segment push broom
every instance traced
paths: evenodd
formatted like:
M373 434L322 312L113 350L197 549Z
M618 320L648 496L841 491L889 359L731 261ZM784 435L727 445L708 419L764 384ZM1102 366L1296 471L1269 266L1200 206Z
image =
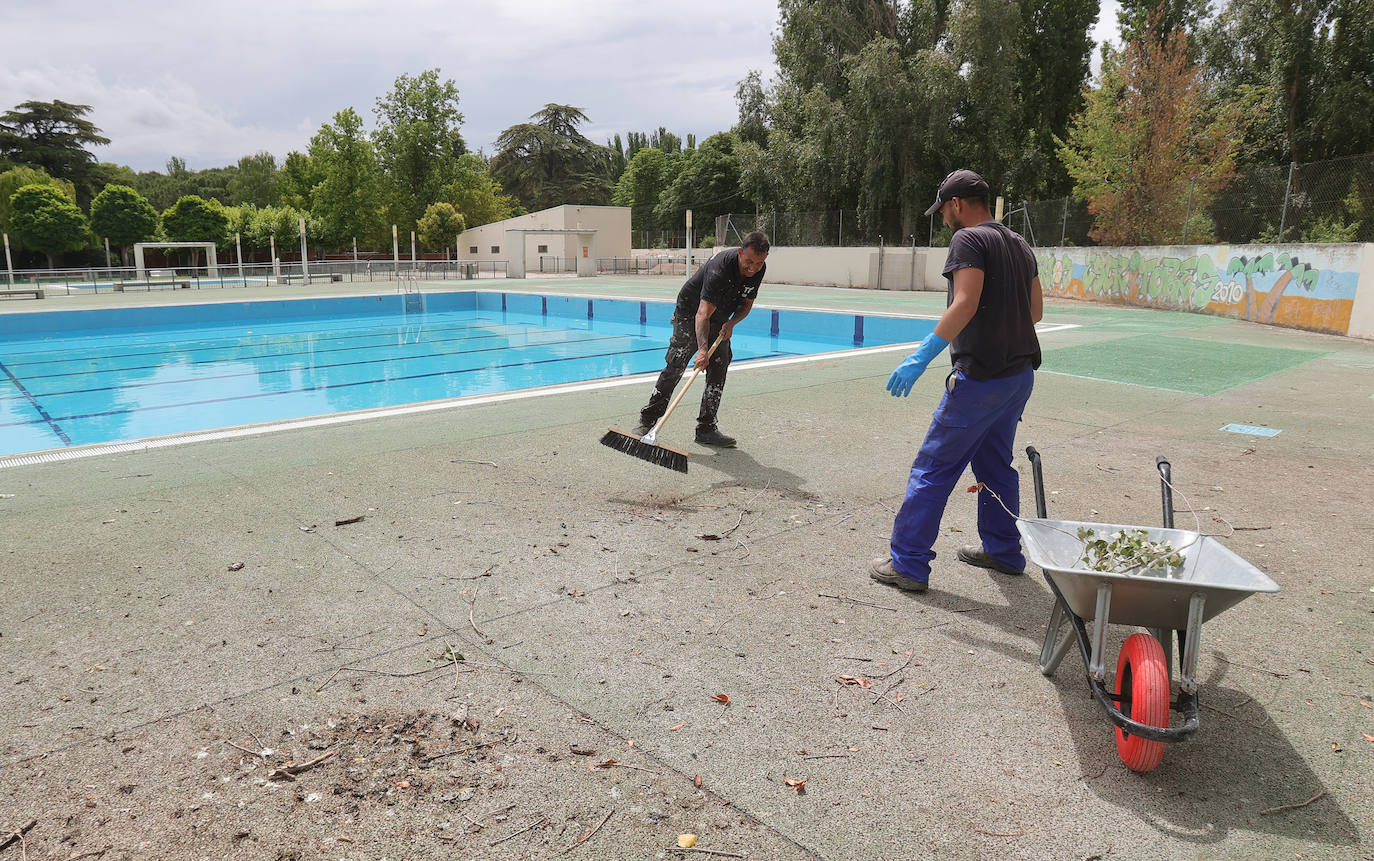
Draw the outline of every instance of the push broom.
M604 445L642 460L683 473L687 473L689 455L685 452L668 446L656 444L657 435L702 369L694 368L693 372L654 427L641 437L612 427L603 436L600 441ZM707 353L708 361L724 338L723 330L710 347Z

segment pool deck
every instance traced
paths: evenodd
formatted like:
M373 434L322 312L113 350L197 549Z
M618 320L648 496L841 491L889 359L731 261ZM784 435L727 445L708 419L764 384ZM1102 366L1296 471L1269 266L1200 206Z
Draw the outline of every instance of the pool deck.
M955 549L976 539L973 497L957 492L947 508L930 593L909 595L869 581L866 564L881 554L943 375L929 372L903 401L882 388L902 350L731 371L720 423L741 445L719 453L691 443L692 395L662 438L693 453L687 476L652 466L597 444L607 425L631 427L651 381L446 408L361 421L0 469L0 690L0 837L28 822L27 857L53 858L110 847L102 858L440 858L679 857L678 834L697 833L700 849L752 858L1374 858L1374 361L1374 343L1203 316L1049 300L1041 342L1046 356L1017 441L1043 453L1050 518L1157 525L1161 517L1155 455L1171 460L1179 527L1203 527L1282 586L1280 594L1254 596L1205 624L1200 643L1201 729L1146 776L1125 770L1075 650L1050 679L1036 669L1051 597L1042 576L1000 576L956 562ZM0 302L0 313L394 291L383 284L322 286L184 290ZM764 284L761 306L938 315L944 296ZM671 300L681 277L424 283L422 290L494 289ZM265 780L272 767L329 755L298 774ZM1281 430L1269 438L1221 431L1228 423ZM1029 467L1019 456L1025 513L1033 513ZM379 751L408 746L408 760L378 765Z

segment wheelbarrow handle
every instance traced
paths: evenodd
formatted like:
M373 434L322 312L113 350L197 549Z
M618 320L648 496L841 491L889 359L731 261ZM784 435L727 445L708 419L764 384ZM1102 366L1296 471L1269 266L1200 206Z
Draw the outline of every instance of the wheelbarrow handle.
M1032 446L1027 446L1025 452L1032 465L1033 481L1037 516L1042 519L1047 518L1047 507L1044 487L1041 457L1038 451Z
M1170 529L1174 528L1171 476L1171 466L1169 461L1161 454L1156 459L1157 469L1161 477L1162 515L1163 526Z

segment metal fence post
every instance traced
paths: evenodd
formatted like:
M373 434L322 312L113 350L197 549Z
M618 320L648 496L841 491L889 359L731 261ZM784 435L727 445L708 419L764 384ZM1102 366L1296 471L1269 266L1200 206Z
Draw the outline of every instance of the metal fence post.
M1190 178L1190 182L1187 206L1183 223L1181 244L1187 245L1188 224L1190 220L1193 201L1195 182L1195 178Z
M1286 227L1286 212L1288 205L1289 196L1291 192L1292 181L1296 162L1290 162L1290 169L1288 175L1286 188L1281 210L1281 218L1278 236L1278 241L1282 243L1284 234Z
M1066 196L1064 199L1063 215L1061 225L1061 240L1059 244L1060 247L1064 247L1066 238L1066 230L1068 210L1069 206L1070 196Z
M838 246L843 248L843 208L839 212Z

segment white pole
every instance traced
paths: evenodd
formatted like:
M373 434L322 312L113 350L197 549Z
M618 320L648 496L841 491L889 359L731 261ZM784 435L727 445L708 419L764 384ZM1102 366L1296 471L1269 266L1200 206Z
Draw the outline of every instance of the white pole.
M398 239L398 234L397 225L392 224L393 244L393 266L395 275L399 280L399 262Z
M270 245L270 254L272 262L273 272L273 276L277 283L280 283L280 270L279 259L275 247L275 233L269 235Z
M691 236L692 230L692 210L687 208L686 213L685 259L685 263L686 275L690 277L691 273L691 266L692 240Z
M411 252L412 270L416 269L416 235L414 229L411 232Z
M12 290L14 282L12 262L8 234L4 232L3 239L7 269L7 278L9 286Z
M236 258L239 277L242 286L246 286L242 262L241 241L240 232L235 232L236 252Z
M308 270L307 253L306 226L306 219L302 216L299 220L299 228L301 244L301 265L304 284L310 284L310 278Z
M104 244L106 264L107 269L111 269L111 257L108 237L104 237Z

